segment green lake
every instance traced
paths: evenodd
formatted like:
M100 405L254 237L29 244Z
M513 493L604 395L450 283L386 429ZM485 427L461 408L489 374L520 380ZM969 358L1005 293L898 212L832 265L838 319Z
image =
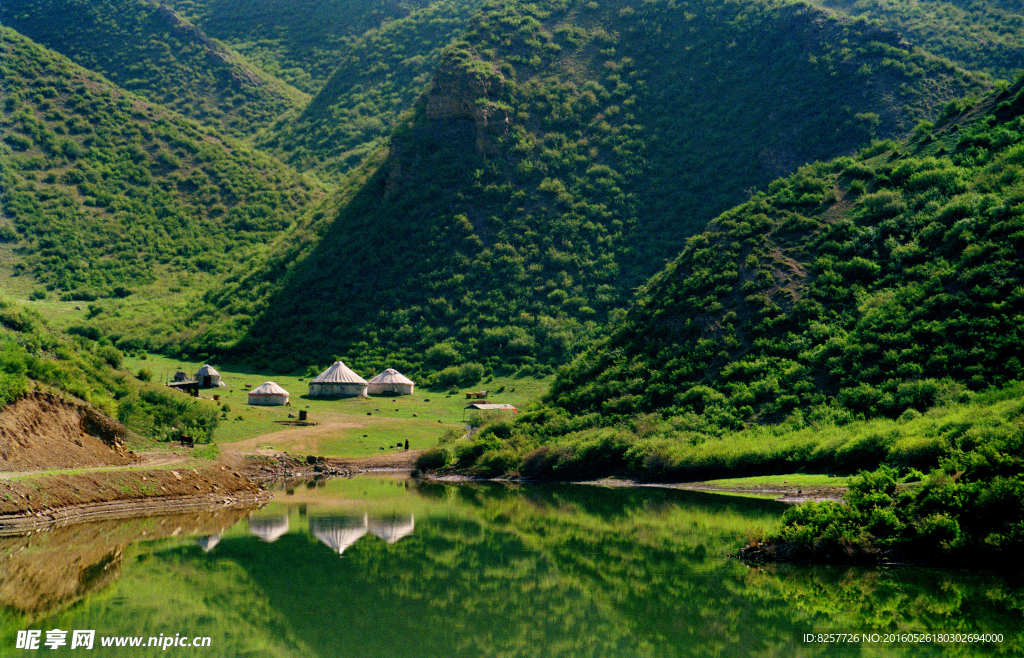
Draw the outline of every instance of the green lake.
M39 655L267 657L429 657L920 656L1024 655L1024 573L904 567L864 568L783 565L756 569L726 555L739 549L747 532L773 527L786 507L774 501L654 488L426 483L381 475L293 485L258 512L234 511L81 524L25 536L0 537L0 656ZM96 630L94 649L64 647L16 649L20 630L52 631ZM100 636L170 636L210 637L209 648L100 647ZM805 637L825 633L855 635L859 641L824 644ZM1002 634L1002 642L957 642L955 634ZM911 641L913 633L952 635L947 642Z

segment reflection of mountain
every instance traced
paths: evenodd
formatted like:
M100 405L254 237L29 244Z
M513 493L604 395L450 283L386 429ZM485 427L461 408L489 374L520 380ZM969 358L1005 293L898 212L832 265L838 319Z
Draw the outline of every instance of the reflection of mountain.
M271 516L251 516L248 520L248 526L249 532L266 542L271 543L277 540L289 530L289 519L286 512L279 515Z
M403 515L396 513L392 513L388 515L369 517L369 532L390 544L394 544L403 538L412 534L415 528L415 520L413 514Z
M309 518L309 529L314 536L340 555L349 547L366 534L368 529L368 517L365 512L360 516L345 516L313 517Z
M688 492L645 489L613 490L596 487L437 486L413 504L420 522L414 533L390 544L414 518L340 510L309 518L309 532L332 547L332 553L296 527L307 518L300 514L291 532L268 544L244 533L245 524L222 535L215 551L203 555L190 539L125 547L117 565L122 574L105 592L37 623L44 628L103 628L108 634L157 634L169 628L212 637L219 657L344 658L348 656L566 658L802 655L808 658L833 656L835 647L804 645L801 634L812 630L1001 632L1007 635L999 649L1007 655L1023 655L1019 626L1024 590L1021 576L918 569L849 570L787 565L757 571L724 556L748 529L773 526L784 507L777 503ZM909 645L886 646L886 656L975 655ZM362 540L379 525L384 541ZM0 646L13 645L13 633L0 634ZM19 547L0 544L0 558Z
M133 542L200 533L216 533L238 521L248 510L227 510L213 513L184 514L137 519L98 521L59 527L25 536L0 537L0 606L32 616L51 613L94 592L104 589L121 576L125 548Z

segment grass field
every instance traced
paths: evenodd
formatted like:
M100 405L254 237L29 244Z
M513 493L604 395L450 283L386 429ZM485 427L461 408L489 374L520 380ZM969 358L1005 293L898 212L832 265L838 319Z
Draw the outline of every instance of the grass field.
M447 430L463 431L476 412L464 410L467 402L463 393L450 394L445 391L415 389L414 395L328 400L307 397L309 377L250 372L215 365L228 386L200 391L201 403L221 408L220 424L215 433L214 441L230 449L251 452L266 448L297 454L310 454L349 458L376 455L408 440L412 449L430 448ZM510 403L521 409L542 395L550 384L550 377L542 379L510 376L486 380L467 390L490 390L487 402ZM145 358L127 356L123 365L136 374L145 369L152 374L153 381L169 381L178 367L191 374L203 364L147 354ZM272 380L290 392L291 407L264 407L248 405L248 390ZM286 426L290 414L297 417L300 410L307 411L308 420L318 425L309 427ZM367 380L377 373L358 373Z

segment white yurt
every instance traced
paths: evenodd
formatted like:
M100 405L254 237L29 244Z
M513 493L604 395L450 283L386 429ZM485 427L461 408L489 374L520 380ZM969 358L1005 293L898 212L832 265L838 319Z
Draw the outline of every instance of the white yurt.
M368 383L341 362L337 361L326 370L311 381L309 385L309 397L351 397L366 396Z
M315 537L340 555L348 548L367 533L368 525L367 516L365 512L362 517L355 516L309 517L309 529Z
M272 381L268 381L248 393L248 405L273 406L282 406L288 404L289 400L289 392Z
M199 384L199 388L211 388L223 386L220 373L208 364L204 364L196 373L194 378Z
M394 369L388 368L373 378L368 383L368 394L373 395L382 395L386 394L397 395L412 395L414 388L414 382Z

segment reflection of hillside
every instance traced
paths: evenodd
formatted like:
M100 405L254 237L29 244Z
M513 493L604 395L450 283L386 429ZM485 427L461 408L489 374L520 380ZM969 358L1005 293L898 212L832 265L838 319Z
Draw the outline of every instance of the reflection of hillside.
M158 539L185 534L215 533L234 524L246 514L246 510L227 510L209 513L150 517L144 519L99 521L60 527L32 535L0 538L0 606L31 616L50 613L84 597L90 593L104 589L120 576L125 547L134 541Z
M652 491L614 491L576 487L523 487L489 486L430 488L426 498L444 504L436 513L403 514L310 516L310 533L348 558L340 563L295 533L270 546L226 538L212 555L239 564L320 658L335 658L340 642L360 647L360 655L419 656L520 656L707 655L690 638L725 646L730 636L754 633L784 616L782 612L759 609L730 587L746 567L719 557L744 528L774 520L778 504L726 500ZM385 542L358 541L373 531ZM317 600L316 615L309 614L309 599ZM306 591L296 591L295 583L305 583Z

